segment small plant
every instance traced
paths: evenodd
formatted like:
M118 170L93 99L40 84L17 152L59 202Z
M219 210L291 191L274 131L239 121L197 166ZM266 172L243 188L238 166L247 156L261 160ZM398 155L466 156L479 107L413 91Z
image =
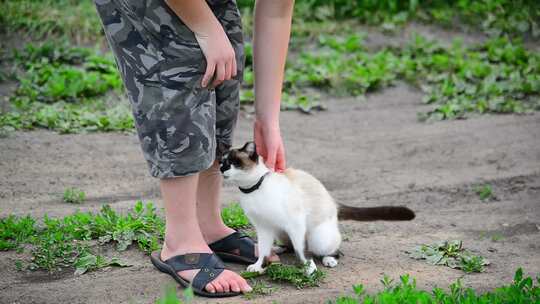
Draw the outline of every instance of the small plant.
M118 251L125 251L130 245L135 244L147 254L158 249L164 234L164 220L158 216L152 203L144 204L139 200L127 214L120 214L116 212L108 205L104 205L98 214L78 212L62 218L51 218L44 216L43 223L38 225L35 220L28 216L20 218L13 216L0 219L0 248L5 251L19 248L21 244L29 244L30 252L32 256L27 266L30 270L43 269L53 272L66 267L75 267L77 274L109 266L127 266L116 258L108 259L92 252L95 245L115 244ZM18 268L22 268L19 262Z
M79 204L83 203L86 197L86 195L84 191L76 188L75 187L71 187L64 190L63 197L63 201L67 203L78 204Z
M474 188L476 193L482 201L485 201L490 199L493 198L493 193L492 188L490 184L486 184L484 185L480 185Z
M468 273L471 272L481 272L484 270L484 266L489 265L489 261L480 256L474 255L469 251L464 249L463 246L462 241L458 240L452 241L445 241L430 245L422 245L416 248L412 252L408 252L410 257L416 259L425 259L430 264L447 266L451 268L460 269Z
M194 298L194 294L192 289L191 287L184 289L182 299L179 299L177 295L177 290L176 285L167 285L164 292L164 296L162 298L158 298L155 303L156 304L180 304L189 302Z
M491 291L480 294L470 288L464 288L459 280L449 286L449 292L442 288L434 288L431 292L423 290L417 288L415 279L411 279L409 275L404 275L400 277L400 281L395 284L384 285L383 290L373 294L366 294L363 284L353 286L354 296L343 296L339 297L334 301L329 301L329 303L344 304L377 303L385 304L396 303L410 304L423 303L442 303L455 304L478 303L538 303L540 300L540 287L536 285L531 277L523 278L523 271L520 267L516 272L512 284L501 286ZM540 277L536 279L536 284L540 283Z
M76 269L74 275L81 275L89 271L98 269L103 268L108 266L127 267L132 266L128 264L121 261L115 257L108 259L100 255L95 255L88 252L77 259L74 265Z
M243 297L247 300L251 300L256 298L260 296L266 296L272 294L278 288L273 287L269 284L261 280L251 279L250 280L250 286L252 287L252 291L249 292L244 294Z
M29 216L22 217L18 217L11 215L7 217L0 219L0 251L5 251L9 250L18 249L20 244L28 242L31 237L36 233L35 220Z
M229 227L234 229L245 228L249 227L251 225L247 217L244 212L239 203L234 202L223 208L221 212L221 216L225 224Z
M286 265L279 263L271 263L266 269L264 275L268 277L272 281L289 283L300 289L308 287L315 287L320 285L326 274L322 271L318 269L310 275L306 275L305 270L306 272L305 266L300 266ZM258 273L246 272L241 273L242 277L247 278L252 278L257 277L261 274Z

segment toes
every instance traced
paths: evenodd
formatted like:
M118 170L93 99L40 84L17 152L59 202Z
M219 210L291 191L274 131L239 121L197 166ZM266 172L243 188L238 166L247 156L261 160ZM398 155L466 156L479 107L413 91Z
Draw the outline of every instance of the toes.
M220 279L219 283L222 287L223 288L223 292L230 292L230 285L228 281L231 280L230 276L226 276L226 277Z
M240 291L245 292L249 292L253 290L246 280L240 276L237 277L236 282L240 288Z
M220 293L224 291L224 289L222 285L221 285L219 281L215 280L217 281L215 281L211 283L215 289L217 291L215 292L220 292Z
M207 284L205 289L209 292L211 293L215 293L216 291L212 283L209 283Z
M241 291L239 283L235 280L232 280L230 283L230 287L231 291L235 292L239 292Z

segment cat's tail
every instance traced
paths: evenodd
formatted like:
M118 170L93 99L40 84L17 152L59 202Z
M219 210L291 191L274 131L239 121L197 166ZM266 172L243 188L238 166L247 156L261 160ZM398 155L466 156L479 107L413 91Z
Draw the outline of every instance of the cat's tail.
M339 204L338 208L338 219L341 220L370 221L382 220L389 221L406 221L411 220L415 218L415 213L410 209L406 207L402 206L389 206L367 207L353 207Z

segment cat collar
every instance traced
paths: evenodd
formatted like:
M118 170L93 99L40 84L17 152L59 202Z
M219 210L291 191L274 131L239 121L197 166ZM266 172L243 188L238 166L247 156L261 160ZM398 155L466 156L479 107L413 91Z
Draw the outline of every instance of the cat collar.
M259 179L257 183L252 186L248 188L246 188L238 187L241 192L247 194L256 191L261 185L265 178L270 172L271 171L268 171Z

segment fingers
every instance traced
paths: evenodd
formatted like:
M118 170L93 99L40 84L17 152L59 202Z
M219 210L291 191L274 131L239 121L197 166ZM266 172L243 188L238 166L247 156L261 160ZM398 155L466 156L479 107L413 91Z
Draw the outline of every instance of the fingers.
M234 77L236 77L237 73L237 68L236 57L233 57L231 71L231 78Z
M225 64L223 61L222 63L218 63L216 69L216 75L214 80L212 84L213 87L217 87L225 78Z
M275 167L277 172L283 172L286 168L286 163L284 149L283 145L281 145L278 149L276 157L276 165Z
M215 63L210 61L207 61L207 64L205 73L202 80L201 85L202 87L206 87L213 76L215 71L215 67L216 67Z
M277 152L276 148L272 147L269 147L268 151L267 149L267 157L265 163L268 168L273 171L275 171L276 159L276 152Z
M228 80L231 79L232 69L231 70L232 66L232 62L227 62L225 65L225 75L224 80Z

